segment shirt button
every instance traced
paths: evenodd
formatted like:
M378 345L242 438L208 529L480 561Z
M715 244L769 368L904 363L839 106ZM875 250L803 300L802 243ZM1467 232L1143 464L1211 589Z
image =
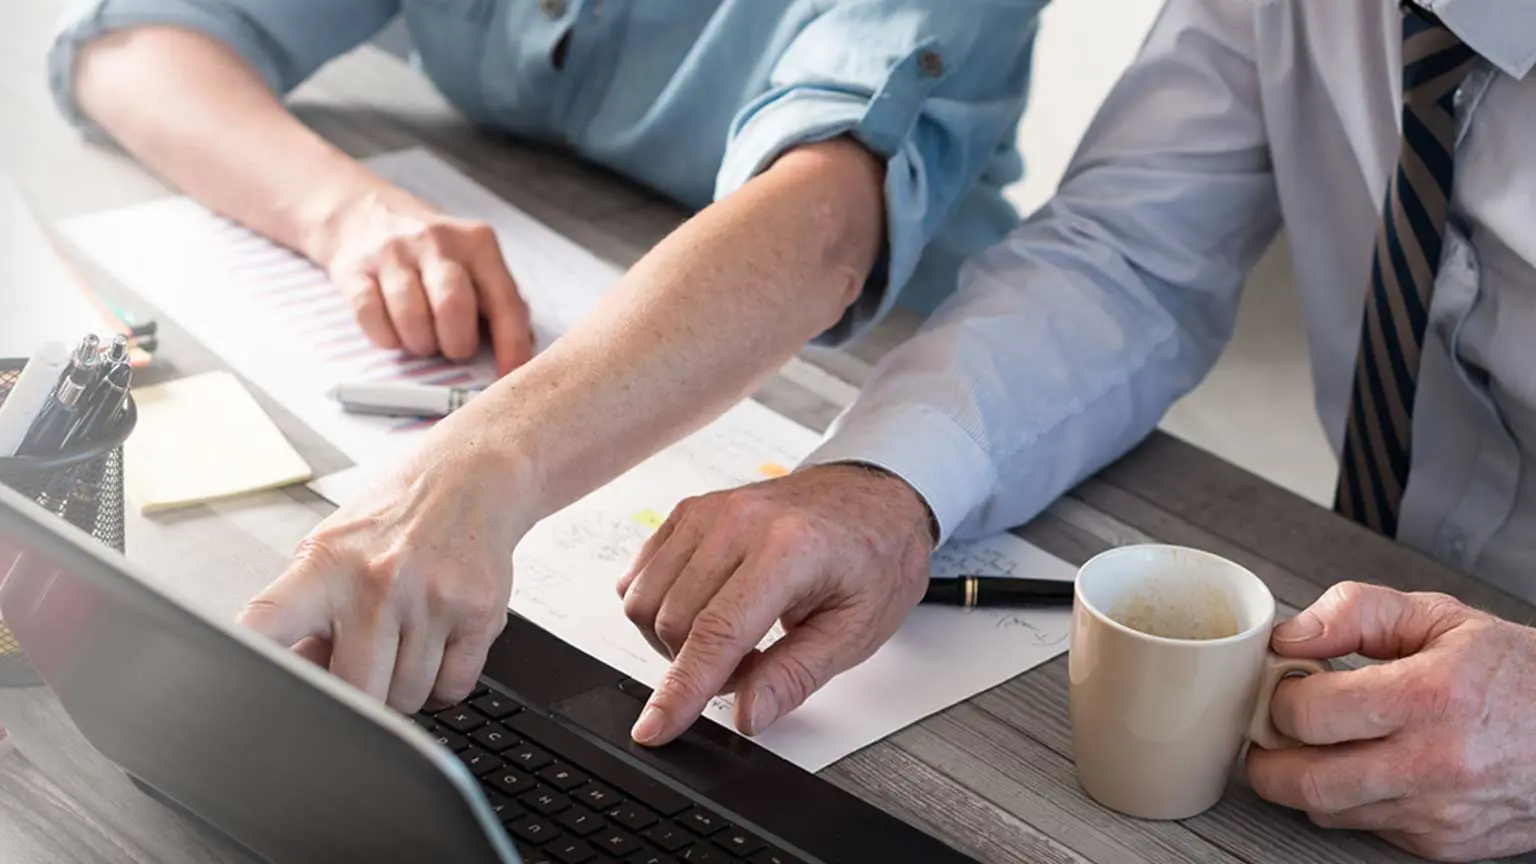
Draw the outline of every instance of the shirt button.
M565 0L539 0L540 8L547 17L553 19L563 16L567 7Z
M925 50L918 55L917 59L918 69L927 77L937 77L943 74L945 68L943 59L937 52L930 50Z

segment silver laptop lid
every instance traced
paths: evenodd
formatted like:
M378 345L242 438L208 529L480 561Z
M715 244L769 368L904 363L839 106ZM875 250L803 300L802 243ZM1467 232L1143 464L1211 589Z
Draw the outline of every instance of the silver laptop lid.
M121 556L12 491L0 485L0 612L30 659L89 742L139 782L272 864L335 864L343 861L514 864L520 861L466 768L414 724L319 668L231 622L214 620L158 589Z

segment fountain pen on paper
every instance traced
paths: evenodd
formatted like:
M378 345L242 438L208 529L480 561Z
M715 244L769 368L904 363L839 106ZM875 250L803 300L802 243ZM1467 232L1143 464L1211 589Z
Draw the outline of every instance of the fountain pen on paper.
M1066 580L965 575L959 577L930 579L929 586L922 602L926 604L960 606L967 609L990 607L1029 607L1070 605L1073 600L1074 582Z
M401 383L378 383L340 384L328 393L349 413L426 418L442 418L461 408L480 392L480 388L463 388Z

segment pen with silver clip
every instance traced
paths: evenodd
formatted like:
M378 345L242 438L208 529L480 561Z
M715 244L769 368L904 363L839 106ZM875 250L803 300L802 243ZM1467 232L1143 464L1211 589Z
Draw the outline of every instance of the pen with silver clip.
M119 334L110 344L100 365L102 370L95 384L82 398L76 414L76 418L59 448L65 449L110 427L118 420L126 403L132 376L132 371L128 350L128 337Z
M78 344L69 367L61 378L53 395L33 425L18 451L19 455L30 456L50 455L57 452L77 416L82 397L93 385L97 379L100 361L100 339L94 335L88 335Z

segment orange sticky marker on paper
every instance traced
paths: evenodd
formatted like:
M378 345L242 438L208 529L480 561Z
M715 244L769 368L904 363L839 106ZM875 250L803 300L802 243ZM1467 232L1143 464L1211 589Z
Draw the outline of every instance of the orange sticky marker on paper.
M781 465L770 462L759 466L758 470L764 476L770 478L776 478L785 476L790 473L788 469Z

